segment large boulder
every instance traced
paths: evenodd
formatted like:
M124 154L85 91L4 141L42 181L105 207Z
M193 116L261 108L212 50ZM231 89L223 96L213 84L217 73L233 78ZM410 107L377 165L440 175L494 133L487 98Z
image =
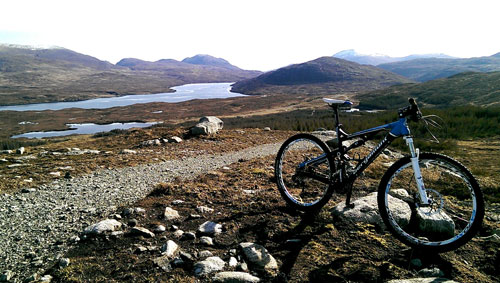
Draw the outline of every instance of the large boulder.
M353 207L346 207L344 202L342 202L335 207L332 212L335 215L349 218L357 222L363 222L373 224L385 229L383 221L378 211L377 195L376 191L364 197L352 201ZM410 221L411 217L411 210L409 205L401 199L390 196L389 197L392 207L393 216L400 225L403 226L407 225Z
M197 125L196 125L190 129L190 133L193 135L208 135L217 133L219 130L223 128L223 121L220 119L214 116L205 116L207 117L202 117L199 121Z
M453 236L455 229L455 225L452 219L443 211L439 211L437 212L433 211L429 211L429 208L421 208L417 210L416 217L418 224L419 230L428 235L434 239L447 239Z
M87 227L83 232L83 234L92 235L97 235L102 234L108 232L112 232L117 230L121 228L122 224L122 223L114 219L107 219Z

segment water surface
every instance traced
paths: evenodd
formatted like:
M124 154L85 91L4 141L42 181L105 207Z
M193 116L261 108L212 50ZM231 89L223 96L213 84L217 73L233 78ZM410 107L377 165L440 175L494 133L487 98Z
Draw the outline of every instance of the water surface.
M163 102L173 103L186 101L196 99L202 99L225 98L244 96L243 94L231 92L231 83L205 83L201 84L188 84L171 88L176 91L172 93L165 93L138 95L130 95L118 97L104 98L100 98L88 100L72 102L61 102L6 106L0 106L0 111L10 110L17 111L31 111L58 110L70 108L93 109L103 109L122 106L127 106L140 103Z
M35 132L31 132L18 135L11 137L14 138L43 138L50 137L65 136L77 134L93 134L101 132L106 132L117 129L124 129L137 128L148 127L158 123L157 122L145 123L134 122L132 123L116 123L100 125L91 123L79 124L66 124L70 128L69 130L59 131Z

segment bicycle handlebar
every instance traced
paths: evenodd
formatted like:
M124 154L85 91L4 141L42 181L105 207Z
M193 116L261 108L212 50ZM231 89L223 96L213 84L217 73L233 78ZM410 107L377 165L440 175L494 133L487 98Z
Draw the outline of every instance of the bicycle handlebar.
M402 108L398 110L398 115L400 118L409 117L411 121L418 122L422 117L422 115L418 106L415 99L413 98L409 98L409 101L410 105L406 107Z

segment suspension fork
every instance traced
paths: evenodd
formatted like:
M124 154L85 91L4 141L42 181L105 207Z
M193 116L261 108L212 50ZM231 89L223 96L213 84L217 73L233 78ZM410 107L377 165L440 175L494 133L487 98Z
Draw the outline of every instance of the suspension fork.
M414 145L413 140L410 136L405 136L404 139L409 148L411 155L411 161L414 174L414 176L419 194L421 203L421 205L428 205L429 203L425 190L424 182L422 177L420 168L419 163L419 148L415 149Z

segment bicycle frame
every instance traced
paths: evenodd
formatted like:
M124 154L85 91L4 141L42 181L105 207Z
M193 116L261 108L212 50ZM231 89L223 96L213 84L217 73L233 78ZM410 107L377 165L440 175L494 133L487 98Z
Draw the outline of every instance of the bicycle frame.
M410 150L413 170L421 201L420 205L425 206L429 204L419 166L418 160L419 150L414 148L413 140L410 134L410 130L408 127L406 117L400 118L398 121L361 131L352 134L348 134L343 130L339 120L338 107L332 107L335 113L335 124L339 148L329 153L332 157L337 157L343 162L351 160L345 154L350 150L362 145L374 135L382 131L390 131L369 154L361 160L350 174L341 171L336 185L341 185L352 184L371 163L396 139L402 137L404 138ZM328 156L324 155L304 162L298 167L303 167L324 162ZM349 147L342 146L344 141L352 140L357 138L361 138L361 143L359 140ZM350 205L350 200L352 189L347 192L346 205ZM342 166L339 170L345 170ZM347 179L343 180L344 175Z

